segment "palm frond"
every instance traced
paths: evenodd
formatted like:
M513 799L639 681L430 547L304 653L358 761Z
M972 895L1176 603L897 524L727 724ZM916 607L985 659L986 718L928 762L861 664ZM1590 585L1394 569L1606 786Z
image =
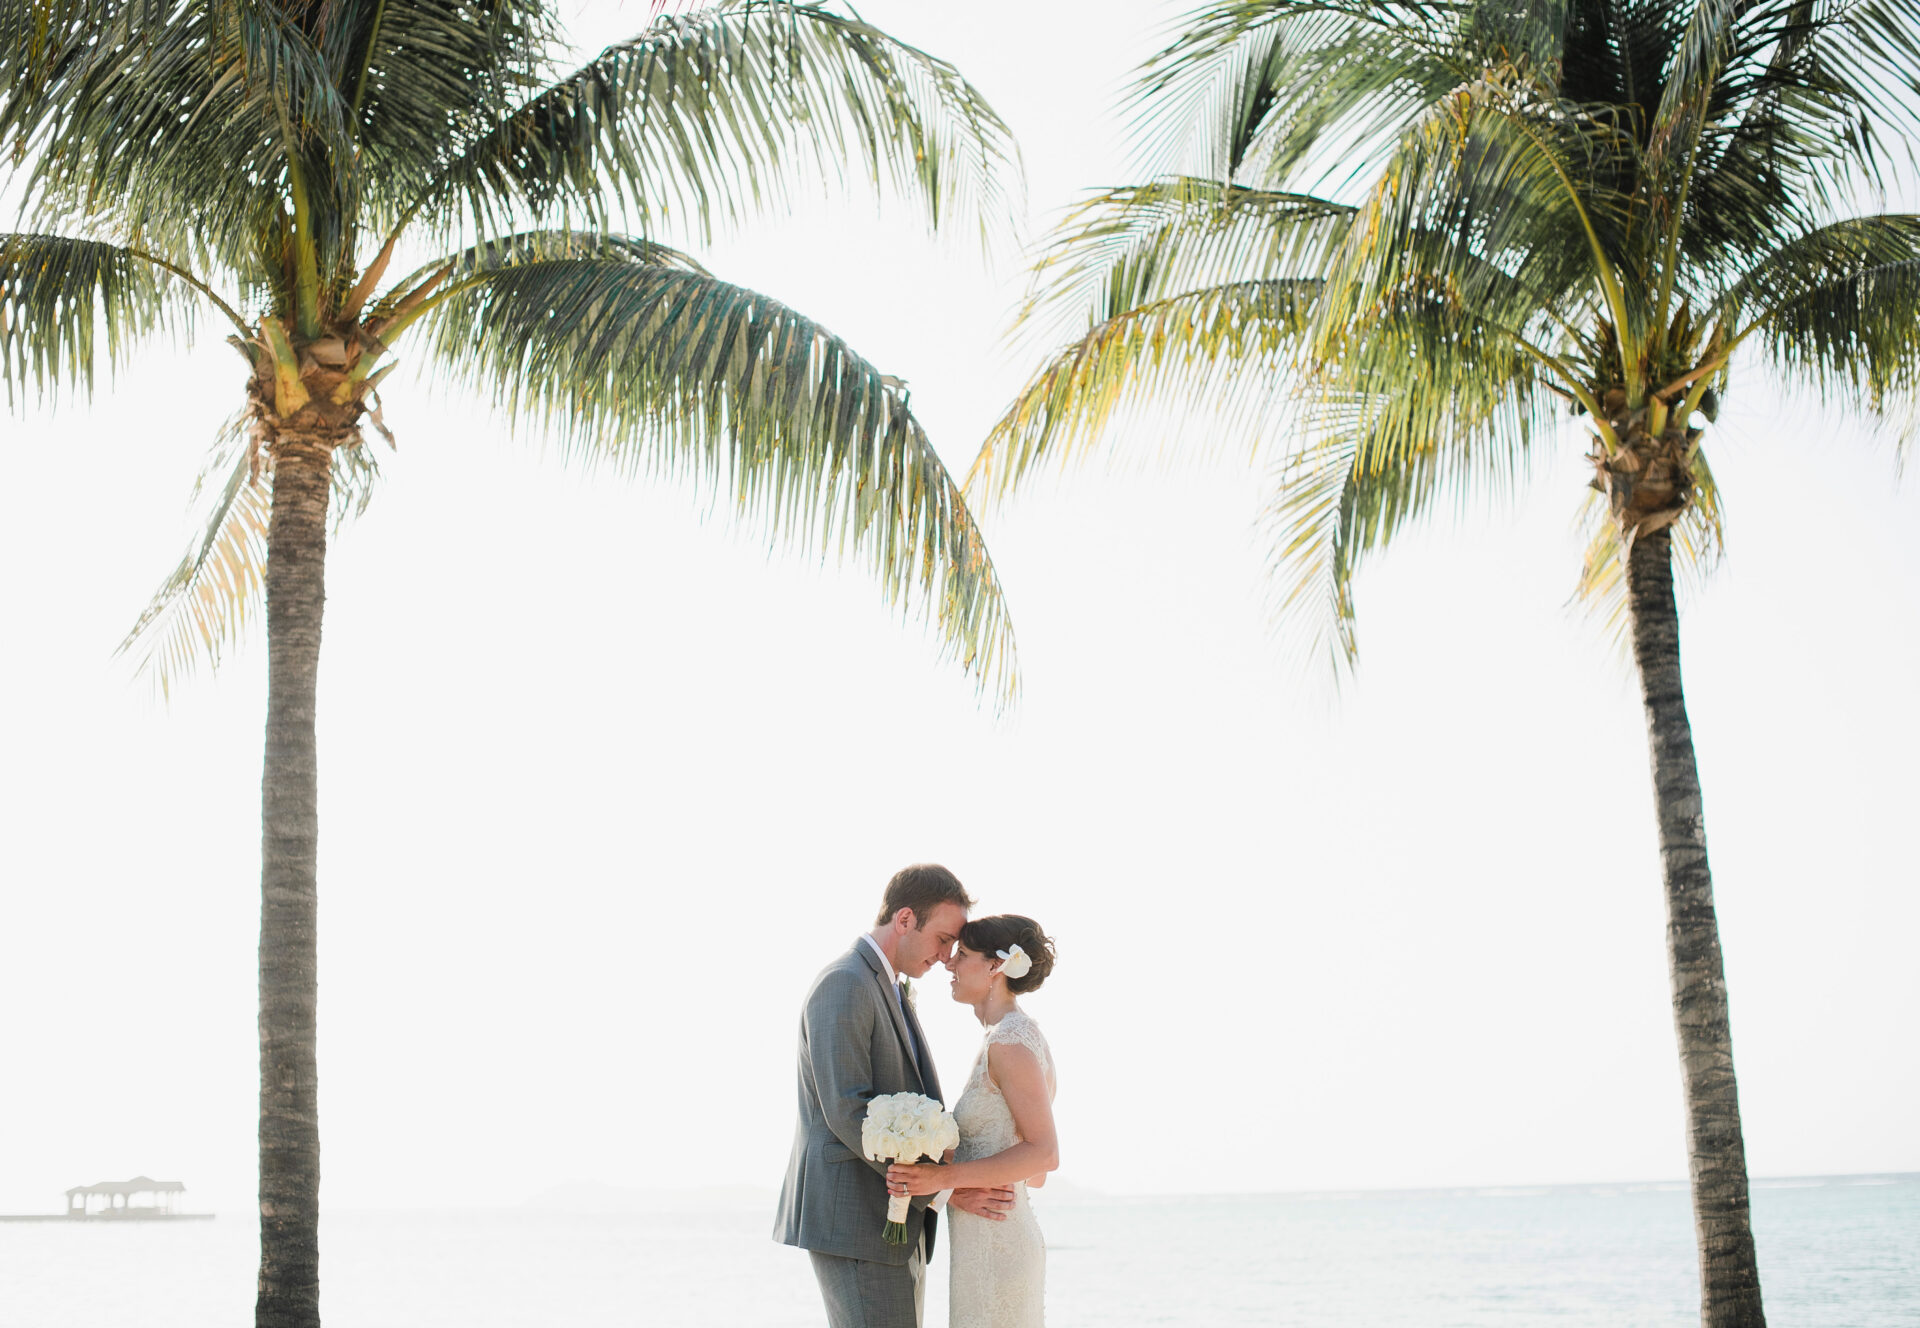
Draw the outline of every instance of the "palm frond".
M1132 98L1137 153L1152 173L1186 172L1219 180L1280 188L1304 176L1316 191L1363 174L1434 97L1467 77L1457 51L1459 6L1353 0L1229 0L1211 5L1186 19L1180 36L1142 66ZM1338 125L1339 150L1329 152L1329 130Z
M1533 438L1550 423L1555 402L1543 389L1553 381L1510 330L1480 316L1454 293L1420 286L1388 294L1373 311L1347 325L1344 352L1336 362L1321 361L1300 388L1317 414L1335 411L1356 438L1357 464L1367 470L1384 470L1437 449L1476 453L1493 478L1504 484L1519 478Z
M1639 70L1632 99L1646 119L1643 175L1648 195L1667 201L1649 220L1665 246L1678 242L1675 266L1690 267L1701 290L1734 281L1750 262L1797 233L1814 228L1842 210L1861 183L1884 187L1890 148L1915 161L1911 145L1920 132L1920 9L1912 0L1837 4L1782 0L1735 4L1705 0L1697 5L1611 8L1636 51L1666 54L1665 67ZM1567 62L1569 94L1619 98L1576 73L1571 53Z
M432 348L452 379L488 393L510 419L553 427L568 455L587 463L685 477L714 486L741 515L757 521L771 536L861 560L876 574L890 603L924 607L934 618L951 654L1004 704L1017 690L1012 628L1001 588L972 514L899 389L837 336L776 301L718 279L656 245L617 239L590 253L582 237L568 256L554 257L550 237L467 255L472 274L426 314Z
M1358 660L1357 612L1353 582L1365 559L1433 509L1436 500L1449 495L1462 502L1478 478L1471 455L1432 445L1386 466L1368 462L1367 421L1378 414L1379 404L1355 397L1342 402L1322 401L1308 423L1313 439L1284 458L1275 470L1275 495L1262 520L1268 539L1272 614L1282 637L1303 661L1318 660L1330 666L1336 679L1350 672Z
M1633 108L1637 117L1649 124L1671 71L1674 51L1692 15L1686 6L1651 0L1621 4L1575 4L1565 5L1557 87L1560 95L1575 104Z
M1910 407L1920 396L1920 215L1890 215L1849 219L1798 237L1774 252L1728 292L1721 306L1727 318L1745 316L1749 321L1742 334L1750 338L1789 380L1804 384L1824 398L1841 397L1878 416L1892 407Z
M227 421L195 486L192 503L199 505L213 481L219 481L200 533L173 572L163 582L115 653L133 657L137 674L149 677L164 695L201 665L214 667L242 640L245 630L264 605L264 577L270 509L270 463L252 447L244 411Z
M136 675L149 678L163 696L202 668L212 671L241 646L264 610L268 528L271 514L273 460L251 433L248 412L242 410L224 425L194 486L189 508L205 508L200 530L174 571L164 580L115 653L133 658ZM333 536L366 511L380 476L378 462L365 443L336 449L332 459L329 513Z
M1380 168L1404 133L1450 90L1481 78L1488 68L1507 67L1542 79L1559 66L1570 7L1550 1L1461 0L1441 5L1408 0L1225 0L1190 16L1180 37L1142 66L1133 96L1137 139L1153 168L1272 188L1303 185L1317 192L1338 189Z
M1029 295L1017 325L1048 332L1057 344L985 440L969 474L969 490L1002 495L1043 458L1069 462L1132 406L1161 396L1215 440L1240 432L1248 451L1258 449L1258 426L1270 422L1288 344L1300 333L1319 284L1293 274L1316 271L1326 250L1340 240L1352 209L1311 196L1245 189L1194 177L1174 177L1096 193L1065 218L1036 263Z
M1315 357L1331 364L1350 352L1353 323L1422 290L1457 302L1481 318L1521 332L1550 309L1567 318L1569 302L1625 313L1637 328L1643 324L1652 298L1621 280L1633 250L1624 238L1631 224L1630 199L1608 186L1618 160L1634 151L1621 125L1562 103L1514 70L1495 70L1490 78L1454 89L1405 135L1348 227L1346 239L1328 265L1327 293L1316 316Z
M1836 281L1844 280L1872 269L1920 259L1920 214L1884 214L1852 217L1826 224L1789 238L1750 265L1706 312L1711 319L1733 326L1766 317L1770 310L1786 305Z
M310 163L301 184L322 207L299 231L323 252L336 253L342 240L338 218L352 212L355 176L344 109L317 54L272 0L232 0L169 9L163 20L141 23L146 0L90 6L109 12L98 33L84 23L65 35L66 52L35 94L15 96L0 107L0 124L32 156L23 177L26 205L37 214L60 216L83 228L128 237L143 249L203 269L226 267L259 284L261 257L288 243L289 224L278 209L296 160Z
M1465 356L1423 393L1434 402L1406 407L1397 398L1421 390L1396 379L1371 391L1323 384L1301 407L1297 418L1302 442L1279 460L1274 472L1275 495L1265 515L1275 622L1303 659L1327 662L1337 678L1350 671L1359 659L1354 578L1368 557L1385 548L1402 532L1446 503L1457 517L1477 503L1503 504L1515 497L1532 461L1529 440L1540 425L1535 404L1525 389L1473 384L1470 363ZM1434 428L1414 438L1408 432L1409 419L1430 421Z
M1332 662L1336 675L1351 668L1358 656L1352 579L1364 560L1444 499L1463 513L1471 500L1510 501L1532 467L1534 438L1551 431L1557 402L1541 388L1550 381L1521 339L1455 291L1418 281L1380 295L1373 306L1351 318L1342 330L1340 354L1308 363L1295 383L1299 443L1281 459L1275 474L1276 497L1268 512L1276 619L1313 656Z
M1439 449L1475 449L1497 483L1516 479L1531 440L1553 415L1549 392L1561 398L1579 390L1593 341L1578 324L1606 311L1583 230L1533 139L1524 135L1515 153L1453 138L1456 127L1429 126L1405 146L1397 170L1388 172L1328 264L1329 276L1303 343L1298 389L1326 429L1354 439L1357 466L1370 473ZM1518 183L1481 164L1493 160L1514 168ZM1564 341L1572 361L1543 348ZM1547 212L1556 199L1562 204L1558 218Z
M1881 147L1900 144L1920 129L1920 7L1911 0L1868 0L1864 3L1818 4L1803 0L1766 0L1731 3L1726 0L1702 0L1689 16L1688 29L1676 48L1655 127L1687 114L1702 114L1722 135L1768 146L1784 156L1832 152L1849 164L1877 171Z
M338 76L361 146L371 222L389 230L459 155L460 146L482 140L530 98L542 93L560 36L552 5L544 0L406 0L330 0L340 12L333 25L342 35Z
M140 337L187 323L192 306L170 274L119 245L55 235L0 234L0 370L10 401L30 383L43 394L64 384L92 391L97 369L117 365Z
M78 37L104 30L118 20L126 20L145 28L165 22L178 0L0 0L0 86L8 102L33 99L42 93L45 82L63 62L74 56Z
M1034 263L1028 294L1015 324L1053 341L1076 334L1173 296L1217 286L1282 279L1318 270L1321 255L1342 236L1352 208L1312 196L1247 189L1189 176L1179 176L1097 192L1075 207L1057 226Z
M1735 0L1695 0L1675 44L1652 128L1656 135L1687 112L1688 105L1703 105L1735 50L1742 19L1795 7L1795 0L1787 0L1785 5L1764 2L1756 5Z
M32 206L62 215L103 219L147 248L181 259L214 253L231 265L256 252L264 234L281 223L261 182L285 180L291 153L329 164L315 173L314 186L333 200L329 214L346 216L354 206L354 152L347 109L320 51L273 0L219 0L211 4L176 4L155 22L150 0L45 7L61 23L42 38L55 54L41 58L36 78L18 83L0 101L0 132L31 156L25 184Z
M1351 587L1357 552L1354 538L1363 510L1408 511L1424 498L1413 481L1418 471L1410 466L1384 472L1356 468L1357 433L1327 431L1316 443L1294 450L1279 467L1275 496L1263 519L1269 543L1268 567L1272 615L1281 635L1303 661L1322 661L1337 680L1351 670L1358 657L1357 615Z
M1182 411L1187 425L1221 445L1257 451L1264 437L1261 428L1285 423L1278 409L1285 390L1287 361L1317 293L1317 282L1261 279L1209 287L1134 306L1110 318L1055 353L1023 388L984 441L967 478L969 493L1002 496L1043 461L1068 464L1103 438L1119 418L1152 407Z
M1915 107L1914 13L1886 22L1903 5L1817 5L1798 0L1732 5L1713 0L1693 8L1685 34L1675 36L1675 53L1652 124L1645 168L1649 189L1684 202L1673 215L1682 251L1691 263L1725 282L1757 255L1830 216L1858 170L1877 179L1883 137L1898 142L1920 128Z
M984 240L1016 212L1017 156L1009 130L986 101L951 65L821 5L769 0L735 0L691 15L659 15L642 35L612 47L528 101L468 146L429 189L422 205L448 223L463 208L480 234L496 234L506 219L527 213L542 221L570 214L607 222L609 187L630 223L645 230L675 219L704 230L762 207L783 205L794 190L855 171L920 200L935 227L972 217Z

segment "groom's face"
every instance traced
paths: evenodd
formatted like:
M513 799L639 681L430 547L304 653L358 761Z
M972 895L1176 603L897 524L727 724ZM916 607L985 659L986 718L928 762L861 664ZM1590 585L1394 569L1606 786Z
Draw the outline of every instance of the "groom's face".
M934 905L922 926L903 935L899 941L896 968L900 973L913 978L920 978L936 963L944 963L952 954L961 928L966 922L966 911L951 902Z

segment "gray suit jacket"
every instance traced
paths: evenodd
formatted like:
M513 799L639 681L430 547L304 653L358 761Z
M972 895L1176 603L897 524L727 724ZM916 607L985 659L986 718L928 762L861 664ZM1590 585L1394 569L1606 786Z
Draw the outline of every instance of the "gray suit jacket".
M908 1217L908 1243L894 1246L881 1239L886 1217L885 1166L861 1155L861 1127L869 1100L878 1095L914 1091L941 1100L940 1089L917 1018L903 1013L890 988L881 959L866 942L857 940L851 950L819 973L807 996L800 1023L798 1055L798 1122L773 1233L774 1240L821 1253L897 1265L907 1263L924 1230L927 1255L932 1253L937 1215L926 1208L926 1198L915 1198Z

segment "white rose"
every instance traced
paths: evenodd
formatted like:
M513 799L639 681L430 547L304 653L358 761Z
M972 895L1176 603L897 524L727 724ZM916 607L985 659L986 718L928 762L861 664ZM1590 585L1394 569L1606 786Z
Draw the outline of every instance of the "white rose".
M957 1125L949 1113L936 1101L919 1094L901 1093L879 1096L871 1100L862 1127L862 1150L867 1156L880 1159L910 1161L923 1156L938 1157L958 1143Z

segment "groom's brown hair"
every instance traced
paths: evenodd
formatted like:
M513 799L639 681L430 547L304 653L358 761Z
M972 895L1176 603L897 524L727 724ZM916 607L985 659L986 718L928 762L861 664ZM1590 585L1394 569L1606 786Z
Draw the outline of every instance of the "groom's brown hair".
M886 925L904 906L912 911L916 929L924 928L933 908L942 903L951 903L969 911L974 903L961 883L949 869L937 864L914 864L896 872L886 887L876 925Z

